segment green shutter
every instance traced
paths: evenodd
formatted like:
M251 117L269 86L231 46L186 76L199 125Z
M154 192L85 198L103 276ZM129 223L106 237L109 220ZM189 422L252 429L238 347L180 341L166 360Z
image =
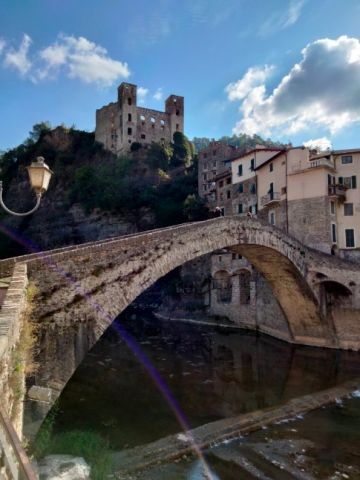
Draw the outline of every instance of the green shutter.
M351 186L354 190L355 188L356 190L357 186L356 176L352 176L351 179Z
M339 177L338 180L339 184L342 185L343 183L343 177Z

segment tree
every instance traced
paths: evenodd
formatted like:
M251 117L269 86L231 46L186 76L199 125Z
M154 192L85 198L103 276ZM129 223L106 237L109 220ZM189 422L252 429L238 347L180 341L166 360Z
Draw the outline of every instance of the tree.
M43 134L49 132L51 129L51 124L47 121L43 122L41 122L34 125L29 133L29 137L28 138L29 141L35 143L41 138Z
M176 167L181 166L190 166L192 157L193 156L194 148L191 143L187 138L182 132L175 132L173 136L173 151L174 151L171 162L172 166Z
M208 218L209 211L205 204L204 200L194 194L189 194L186 198L183 204L183 211L188 220L195 221L204 220Z
M166 171L168 170L169 166L170 159L173 154L173 148L169 145L161 145L157 143L152 143L148 150L147 157L147 162L151 169L160 169Z

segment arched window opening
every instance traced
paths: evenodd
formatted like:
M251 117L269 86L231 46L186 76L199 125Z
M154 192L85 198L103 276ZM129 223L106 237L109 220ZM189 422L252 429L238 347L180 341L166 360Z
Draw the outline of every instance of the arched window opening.
M245 270L241 270L239 274L239 278L240 298L240 304L243 305L250 304L250 279L251 275L249 271Z
M213 287L216 291L216 298L219 303L230 303L232 298L232 287L231 278L228 272L223 270L216 272L213 278Z

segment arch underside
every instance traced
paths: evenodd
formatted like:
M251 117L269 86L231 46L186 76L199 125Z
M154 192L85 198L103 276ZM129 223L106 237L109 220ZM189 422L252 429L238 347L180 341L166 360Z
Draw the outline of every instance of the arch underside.
M271 229L252 223L256 228L245 230L242 222L224 218L217 221L201 222L192 226L187 225L166 233L161 232L120 240L116 248L101 249L95 254L81 251L69 259L60 258L55 267L50 269L30 268L30 278L37 283L39 292L35 300L35 317L46 326L47 334L58 338L53 343L58 345L62 327L84 323L92 325L91 335L88 335L87 350L93 345L116 317L142 293L159 279L177 267L191 260L219 249L227 248L245 257L267 280L288 322L292 342L320 346L334 346L334 338L331 326L322 317L315 296L306 282L302 255L288 241L282 242L279 232L272 233ZM56 352L44 352L47 356L46 361L40 360L41 365L47 364L47 381L51 372L51 362L56 363ZM86 352L84 348L84 353L74 360L73 371L62 371L61 380L65 385ZM40 370L38 376L39 384L43 383L41 377L45 378Z

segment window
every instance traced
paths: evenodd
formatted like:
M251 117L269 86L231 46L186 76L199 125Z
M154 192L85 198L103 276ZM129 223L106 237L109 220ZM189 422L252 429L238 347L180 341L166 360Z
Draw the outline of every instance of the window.
M160 124L162 129L166 128L165 127L165 121L164 120L160 120Z
M253 171L254 171L255 165L255 160L253 157L250 162L250 170Z
M251 194L255 194L256 192L256 184L254 183L253 182L250 186L250 192Z
M178 132L179 128L179 124L176 124L176 129Z
M212 153L214 157L216 154L216 150L212 150L214 151Z
M243 167L241 163L238 167L238 176L242 176L243 174Z
M329 174L328 175L328 185L335 185L335 177Z
M243 213L243 204L238 204L238 213L241 214Z
M223 201L223 193L220 193L220 200Z
M146 135L145 134L141 134L141 139L146 139Z
M207 175L205 174L204 173L203 178L206 182L207 178Z
M128 135L132 135L132 128L130 127L127 129Z
M240 183L238 189L239 193L243 193L244 189L244 187L243 183Z
M285 186L286 187L282 187L281 190L281 195L285 195L287 192L287 187Z
M335 203L336 202L332 201L330 203L330 213L333 215L335 215Z
M339 177L338 180L339 184L343 185L348 188L354 189L357 188L357 181L356 176L353 176L349 177Z
M219 262L222 262L222 256L219 256L218 259Z
M354 229L345 229L345 233L346 247L349 248L354 248L355 246L354 233Z
M273 172L273 163L270 163L269 166L269 171L272 172Z
M176 112L176 116L179 116L180 114L180 110L177 109Z
M344 216L353 216L353 203L344 203Z
M128 105L130 105L131 107L132 103L132 100L129 96L128 101Z
M226 183L229 184L231 183L231 178L227 178Z
M222 188L223 186L223 181L220 181L219 183L219 187Z
M342 156L341 159L341 163L344 164L351 164L353 160L352 161L352 156L350 155L345 155L347 156Z
M145 116L144 115L140 115L140 120L143 126L144 124L145 126Z
M335 223L331 223L331 232L332 242L335 243L336 243L337 239L336 241L336 225Z
M227 199L230 199L231 197L231 191L229 190L227 190Z
M204 153L203 156L205 158L207 158L207 153Z
M268 195L269 195L269 199L272 200L274 199L274 189L272 181L269 186Z
M132 122L130 121L132 121L132 116L130 112L128 115L128 121Z
M269 214L269 222L271 225L275 225L275 213L274 211L270 211Z

